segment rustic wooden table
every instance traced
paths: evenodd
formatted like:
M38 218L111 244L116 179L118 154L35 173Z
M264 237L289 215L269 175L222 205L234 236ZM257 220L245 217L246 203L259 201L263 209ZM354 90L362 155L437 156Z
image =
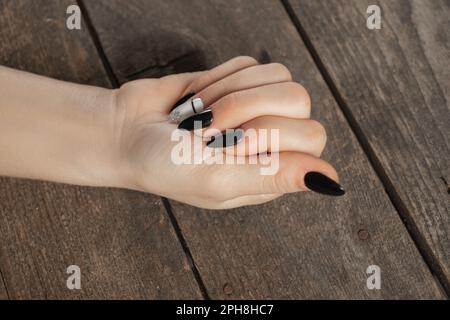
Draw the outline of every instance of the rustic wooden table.
M5 0L0 2L0 64L64 80L114 88L129 80L208 68L237 55L252 55L263 62L276 61L289 66L296 80L308 87L313 99L313 116L325 124L330 138L324 157L336 165L348 195L338 199L309 194L293 194L264 205L225 211L202 210L147 194L123 190L88 188L6 178L0 179L0 299L41 298L45 299L116 298L170 299L311 298L365 299L388 298L447 298L450 293L450 68L450 2L446 0L285 0L170 0L78 0L83 12L82 30L68 30L66 9L74 0ZM370 30L366 27L367 7L377 3L382 9L382 29ZM80 266L82 273L82 290L68 290L66 268L73 264ZM378 265L381 270L381 290L369 290L366 285L368 265Z

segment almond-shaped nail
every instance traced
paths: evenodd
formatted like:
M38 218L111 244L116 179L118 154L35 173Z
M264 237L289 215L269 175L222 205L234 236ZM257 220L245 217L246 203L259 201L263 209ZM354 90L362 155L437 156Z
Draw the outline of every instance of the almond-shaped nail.
M210 126L213 121L213 114L211 110L207 110L203 112L190 117L184 120L179 124L178 129L182 129L190 131L197 129L205 128Z
M306 186L311 190L321 194L335 196L343 196L345 193L345 191L340 184L328 177L318 172L310 172L305 175L304 180Z
M242 141L242 140L244 136L244 130L240 129L235 129L237 130L228 130L223 134L212 137L210 141L207 144L208 147L213 148L224 148L235 145Z
M197 98L193 99L190 99L173 109L169 115L169 117L170 121L179 123L180 122L189 117L196 114L203 112L205 108L203 102L201 98Z

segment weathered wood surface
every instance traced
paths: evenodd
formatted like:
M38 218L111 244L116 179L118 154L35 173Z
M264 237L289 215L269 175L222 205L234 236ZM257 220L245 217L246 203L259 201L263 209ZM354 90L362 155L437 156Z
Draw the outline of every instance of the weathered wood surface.
M449 293L450 291L450 199L450 168L450 2L445 0L422 1L396 0L382 1L362 0L340 1L316 0L289 0L300 22L341 96L362 137L385 178L388 188L406 222L433 269ZM379 5L382 10L382 21L381 30L366 29L367 7L374 4Z
M294 76L308 88L312 96L314 107L313 116L323 122L328 129L329 143L324 157L336 165L348 193L345 197L338 199L309 194L292 194L270 204L227 211L207 211L172 202L172 207L210 298L442 298L442 293L413 243L393 206L309 55L281 3L273 1L215 1L211 6L200 0L194 1L94 0L84 1L114 71L122 82L138 77L163 75L168 73L207 68L234 56L244 54L285 63L292 71ZM382 272L382 290L369 291L366 287L366 268L372 264L380 265Z
M5 300L9 298L8 295L7 291L4 285L4 281L2 276L0 274L0 300Z
M200 293L183 251L159 198L151 195L121 190L87 188L13 179L1 178L0 183L0 270L11 298L201 298ZM65 80L109 87L110 84L85 25L81 31L69 31L66 27L66 9L73 1L51 1L14 0L0 2L0 64ZM80 266L82 290L68 290L66 286L66 268L73 264ZM0 298L6 298L2 285L0 279Z

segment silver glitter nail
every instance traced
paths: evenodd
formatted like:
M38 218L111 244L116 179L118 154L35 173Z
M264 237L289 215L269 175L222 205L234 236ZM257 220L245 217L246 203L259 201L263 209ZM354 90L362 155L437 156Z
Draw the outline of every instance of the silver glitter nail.
M177 122L178 123L191 116L195 114L203 112L205 108L203 102L201 98L194 98L196 99L189 100L179 106L172 111L169 115L169 120L173 122Z

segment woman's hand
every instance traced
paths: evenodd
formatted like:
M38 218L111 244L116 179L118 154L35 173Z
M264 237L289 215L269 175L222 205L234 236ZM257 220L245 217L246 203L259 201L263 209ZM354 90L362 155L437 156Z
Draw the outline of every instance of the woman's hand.
M310 98L303 87L293 81L289 71L280 64L258 65L254 58L240 57L229 61L209 71L168 76L163 78L133 81L116 90L111 90L59 81L7 68L0 68L0 175L46 180L73 184L127 188L150 192L200 207L211 208L227 208L266 202L288 192L312 190L325 194L342 195L344 192L337 182L337 174L331 165L319 158L326 141L325 131L319 123L310 119ZM169 121L169 113L180 98L192 92L188 97L202 100L206 110L179 123ZM233 138L229 140L220 138L223 131ZM200 128L193 132L194 124L200 124ZM237 129L230 133L227 129Z
M259 65L252 57L237 57L207 72L173 75L162 78L133 81L114 91L113 122L112 130L116 159L119 180L115 185L154 193L199 207L219 209L261 203L277 198L283 194L311 189L326 194L341 195L345 193L337 183L337 173L331 165L319 158L325 146L326 134L322 124L310 119L311 102L307 91L300 85L294 82L288 69L280 64ZM172 123L167 118L178 99L189 94L190 98L201 98L208 111L182 122L177 130L178 124ZM238 128L244 129L245 137L235 146L227 146L223 148L213 148L206 146L212 134ZM172 137L183 138L193 142L197 136L204 137L199 149L191 148L190 162L180 164L175 158L181 142ZM230 156L236 159L233 163L221 164L194 163L194 154L200 152L204 160L213 158L211 153ZM261 174L270 161L275 162L278 158L279 164L271 174ZM203 129L192 132L194 120L202 120ZM262 143L267 132L269 136L267 144ZM260 158L259 154L267 151L271 154ZM276 133L278 129L279 136L270 136L271 132ZM245 164L237 164L237 157ZM260 140L251 139L255 134Z

